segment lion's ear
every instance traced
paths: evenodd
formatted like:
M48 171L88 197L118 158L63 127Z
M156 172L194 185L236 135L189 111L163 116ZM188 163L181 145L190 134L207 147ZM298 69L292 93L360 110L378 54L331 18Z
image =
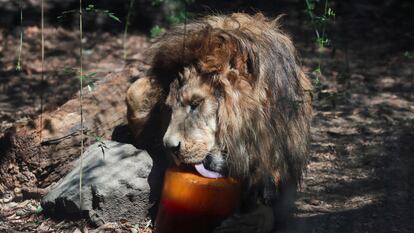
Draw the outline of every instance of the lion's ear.
M244 44L242 41L238 40L236 36L222 31L216 31L206 39L202 47L203 47L198 66L202 73L223 75L231 70L229 79L235 77L233 70L237 72L237 76L252 84L254 83L259 75L259 65L258 58L251 45ZM232 82L237 80L228 80Z
M233 57L233 65L235 69L237 69L240 75L241 76L252 85L256 82L260 74L259 57L254 50L254 46L241 43L240 43L237 51Z
M236 50L236 45L234 39L229 34L224 32L220 30L212 30L210 34L206 37L202 43L200 51L199 58L198 67L202 73L213 74L219 74L224 72L228 67L231 59Z

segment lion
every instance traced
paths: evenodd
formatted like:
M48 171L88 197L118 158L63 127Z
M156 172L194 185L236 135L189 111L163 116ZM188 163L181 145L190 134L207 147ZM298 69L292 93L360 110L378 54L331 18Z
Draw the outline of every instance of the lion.
M261 14L251 15L239 13L229 15L209 16L174 28L159 37L149 50L151 68L146 76L139 79L132 84L127 93L127 116L130 128L137 140L144 138L151 143L162 143L176 163L182 163L190 165L202 164L208 169L240 180L243 188L241 212L248 212L260 205L271 207L277 220L278 212L286 211L286 202L292 202L295 190L299 186L307 159L310 136L310 124L312 112L311 92L312 88L310 81L301 69L292 41L280 28L278 19L270 20Z

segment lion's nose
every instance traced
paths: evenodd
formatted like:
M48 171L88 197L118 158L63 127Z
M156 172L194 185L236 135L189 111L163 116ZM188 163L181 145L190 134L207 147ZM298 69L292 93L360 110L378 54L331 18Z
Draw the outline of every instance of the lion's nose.
M164 138L164 146L169 150L174 153L175 153L179 152L181 143L179 139L176 137L166 137L168 138Z

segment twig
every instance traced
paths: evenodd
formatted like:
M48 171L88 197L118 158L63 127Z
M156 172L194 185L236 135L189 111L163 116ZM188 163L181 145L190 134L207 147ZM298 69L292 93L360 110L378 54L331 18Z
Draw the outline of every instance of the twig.
M135 0L130 0L130 3L128 12L126 20L124 32L123 39L123 59L126 64L127 53L126 48L126 41L127 37L128 29L130 22L130 18L132 14L132 11Z
M23 35L23 22L22 24L23 18L23 13L22 4L22 0L20 0L20 37L18 53L18 60L16 65L16 69L17 71L21 71L22 67L21 66L21 55L22 51Z
M80 136L81 145L80 160L80 164L79 185L79 190L80 206L80 210L82 207L82 184L83 162L84 142L83 119L83 50L83 40L82 42L83 36L83 31L82 12L83 14L82 7L82 0L79 0L79 17L80 45L80 114L81 120L80 118L81 123Z

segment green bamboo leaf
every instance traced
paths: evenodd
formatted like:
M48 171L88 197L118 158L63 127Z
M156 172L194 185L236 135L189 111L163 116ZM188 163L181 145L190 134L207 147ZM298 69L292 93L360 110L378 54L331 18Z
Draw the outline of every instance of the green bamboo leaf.
M16 65L16 69L15 67L16 71L21 71L22 69L20 62L19 60Z
M182 21L178 16L174 15L169 15L171 16L167 16L167 22L172 25L175 25L181 23Z
M414 52L406 51L405 51L403 55L405 56L403 57L410 59L410 58L414 58Z
M40 206L39 205L35 211L36 214L41 214L43 212L43 208Z
M90 93L95 87L96 86L92 83L91 83L87 85L87 87Z
M331 9L333 8L329 8L327 14L328 16L335 17L335 12Z
M118 22L121 23L122 21L112 13L109 13L108 16Z
M90 78L96 75L97 73L98 72L93 72L85 75Z

